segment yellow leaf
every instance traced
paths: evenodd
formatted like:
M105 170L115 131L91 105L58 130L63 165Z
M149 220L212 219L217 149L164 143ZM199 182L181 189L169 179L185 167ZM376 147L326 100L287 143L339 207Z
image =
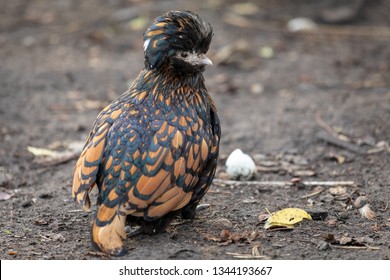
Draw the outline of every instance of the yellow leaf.
M265 59L269 59L274 57L274 51L272 47L268 46L264 46L259 49L259 53L260 57Z
M130 28L130 29L135 30L143 30L145 28L149 21L147 17L141 16L131 20L128 24Z
M297 208L286 208L275 213L271 213L271 215L266 222L264 227L267 229L269 228L276 227L280 227L293 228L295 223L301 222L304 218L308 219L312 219L310 215L305 211L301 209Z

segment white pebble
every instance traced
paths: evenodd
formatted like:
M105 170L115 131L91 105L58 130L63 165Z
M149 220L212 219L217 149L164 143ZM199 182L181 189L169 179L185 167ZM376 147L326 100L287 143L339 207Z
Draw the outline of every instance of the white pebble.
M317 29L317 25L315 22L308 18L302 18L295 18L288 21L287 26L288 30L292 32L296 32L304 30L313 30Z
M235 149L229 156L226 161L227 174L228 174L230 178L234 179L243 180L249 180L253 178L255 174L256 168L256 166L254 162L250 156L244 153L239 149Z

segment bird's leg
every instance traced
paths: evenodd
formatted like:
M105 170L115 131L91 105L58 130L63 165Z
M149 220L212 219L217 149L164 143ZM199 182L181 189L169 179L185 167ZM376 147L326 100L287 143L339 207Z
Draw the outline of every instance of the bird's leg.
M103 204L99 207L96 218L93 225L92 232L92 243L96 246L102 251L108 254L116 256L121 256L127 253L127 250L123 246L122 239L126 238L125 226L126 216L124 215L120 215L116 212L117 207L109 208Z
M184 219L188 219L193 220L195 218L197 205L198 205L199 201L195 201L197 202L190 203L184 207L181 213L182 218Z
M175 211L171 212L166 214L166 215L155 220L149 221L142 219L138 221L139 226L141 227L136 230L135 229L135 234L137 234L142 233L149 234L162 233L166 231L166 229L170 224L172 220L176 217L178 213L177 212L179 211ZM131 234L131 236L134 236L134 234Z

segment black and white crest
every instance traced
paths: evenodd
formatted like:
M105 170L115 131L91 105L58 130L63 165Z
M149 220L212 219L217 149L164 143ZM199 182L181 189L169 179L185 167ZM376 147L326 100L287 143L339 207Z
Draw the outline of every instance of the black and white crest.
M189 11L171 11L155 19L154 23L147 30L144 35L144 50L146 66L151 69L158 68L170 58L174 57L179 51L201 54L205 54L208 50L213 34L211 25L202 20L197 14Z

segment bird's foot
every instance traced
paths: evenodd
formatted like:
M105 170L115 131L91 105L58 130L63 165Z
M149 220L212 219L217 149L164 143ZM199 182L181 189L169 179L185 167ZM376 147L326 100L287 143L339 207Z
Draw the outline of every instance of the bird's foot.
M92 230L92 243L102 251L108 254L115 256L122 256L127 253L127 249L123 247L122 239L126 239L126 234L124 224L125 220L125 216L118 216L117 214L111 223L101 226L99 226L99 222L98 220L94 222Z

